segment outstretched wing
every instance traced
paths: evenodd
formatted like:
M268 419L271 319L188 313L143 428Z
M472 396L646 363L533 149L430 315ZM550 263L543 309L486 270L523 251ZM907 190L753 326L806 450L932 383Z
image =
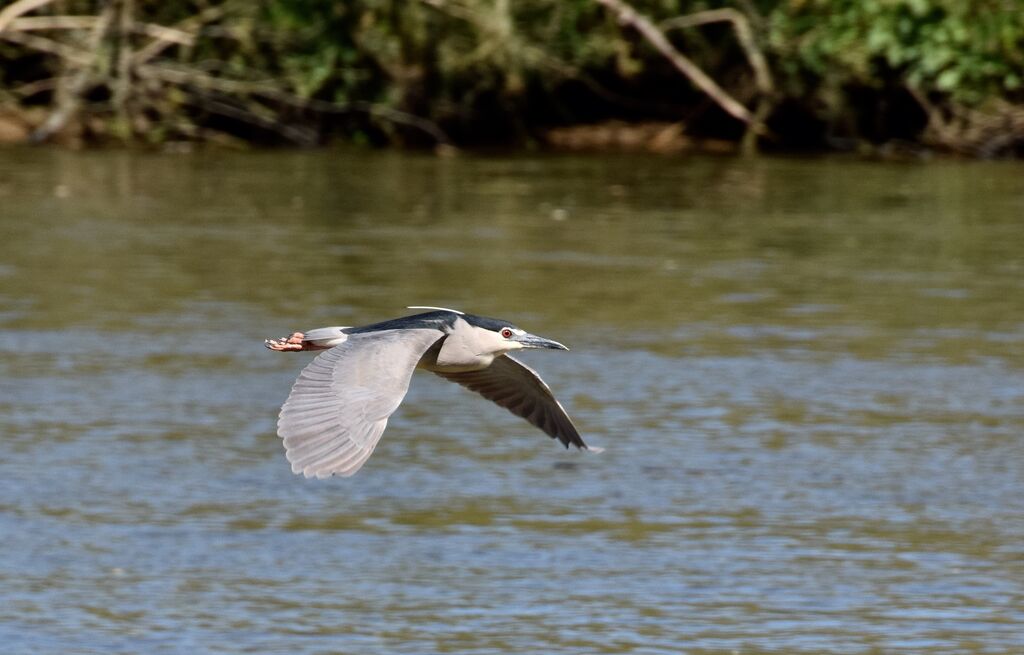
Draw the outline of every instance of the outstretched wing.
M554 397L549 387L536 372L512 357L505 355L495 359L488 368L475 371L452 373L434 371L437 375L466 387L525 419L567 447L571 444L581 449L597 451L602 449L588 447L581 438L578 431L562 406Z
M388 418L398 407L406 394L412 374L420 358L443 334L433 329L388 330L350 335L343 343L319 355L301 372L281 410L278 421L278 434L282 438L293 472L309 477L350 476L358 470L372 453L386 426Z

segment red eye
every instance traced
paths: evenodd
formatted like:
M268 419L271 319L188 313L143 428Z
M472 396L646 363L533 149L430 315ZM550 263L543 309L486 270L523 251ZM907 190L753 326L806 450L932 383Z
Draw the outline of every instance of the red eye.
M503 328L500 333L502 337L507 339L511 337L513 333L511 329L507 328Z

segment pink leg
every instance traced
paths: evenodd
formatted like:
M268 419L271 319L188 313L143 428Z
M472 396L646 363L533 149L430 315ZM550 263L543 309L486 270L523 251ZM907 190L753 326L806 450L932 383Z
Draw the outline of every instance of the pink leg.
M279 339L269 339L265 340L265 346L269 349L281 352L293 352L317 349L311 344L303 343L304 334L300 332L295 332L287 337L283 337Z

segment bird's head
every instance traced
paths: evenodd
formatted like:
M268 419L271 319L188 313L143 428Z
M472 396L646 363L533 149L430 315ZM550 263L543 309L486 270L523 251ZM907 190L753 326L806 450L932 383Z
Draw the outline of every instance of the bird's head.
M479 355L487 354L500 355L511 351L525 349L546 349L569 350L565 345L552 340L528 333L505 320L480 316L440 307L414 306L409 309L430 309L435 311L429 314L424 314L419 316L442 321L449 326L452 334L461 334L460 343L473 344L472 349L474 354Z
M505 349L515 350L520 349L546 349L569 350L566 346L558 342L532 334L511 325L506 325L492 332L497 338L497 343Z
M555 341L529 333L504 320L468 315L463 315L463 319L477 329L477 338L485 343L492 352L506 352L523 349L545 349L570 350L564 345Z

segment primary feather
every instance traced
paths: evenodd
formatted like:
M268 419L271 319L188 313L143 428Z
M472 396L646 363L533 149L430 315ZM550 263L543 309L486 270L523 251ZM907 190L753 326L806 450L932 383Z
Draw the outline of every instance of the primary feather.
M355 473L372 453L392 413L397 409L407 392L412 373L423 354L440 336L436 330L392 330L350 335L346 341L316 357L300 374L280 412L277 433L282 437L293 472L310 477L349 476Z

